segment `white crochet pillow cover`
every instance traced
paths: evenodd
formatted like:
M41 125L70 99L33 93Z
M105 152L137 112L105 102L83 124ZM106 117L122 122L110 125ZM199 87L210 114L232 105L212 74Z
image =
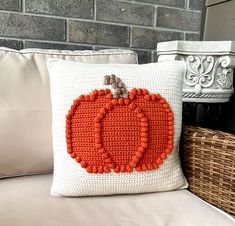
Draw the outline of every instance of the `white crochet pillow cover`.
M186 188L188 185L181 168L179 156L179 144L182 122L182 79L186 69L184 63L177 61L154 63L141 65L101 64L85 64L61 60L50 59L48 65L50 78L53 124L54 173L51 194L58 196L83 196L140 193L167 191ZM106 86L103 82L105 77Z

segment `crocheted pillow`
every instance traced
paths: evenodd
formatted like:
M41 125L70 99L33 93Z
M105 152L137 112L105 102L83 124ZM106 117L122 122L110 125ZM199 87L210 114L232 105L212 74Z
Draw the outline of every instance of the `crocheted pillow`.
M118 65L84 64L58 60L52 60L48 62L51 86L51 94L53 114L54 175L51 193L58 196L78 196L101 195L128 193L137 193L174 190L188 187L181 169L178 151L181 128L182 106L182 78L185 71L185 65L181 62L167 62L142 65Z

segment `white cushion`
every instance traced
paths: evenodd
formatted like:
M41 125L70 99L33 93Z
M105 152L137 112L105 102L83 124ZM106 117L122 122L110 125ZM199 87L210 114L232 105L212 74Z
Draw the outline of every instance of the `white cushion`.
M187 183L181 169L178 152L181 129L182 111L182 78L185 71L185 64L179 61L140 65L104 65L84 64L59 60L51 60L49 63L49 70L51 86L51 91L53 118L53 137L54 159L54 178L51 192L54 195L62 196L101 195L127 193L136 193L173 190L187 187ZM105 89L103 82L103 77L108 74L116 74L126 85L127 90L134 88L141 88L146 89L152 94L159 93L168 103L174 114L174 135L173 150L158 168L149 171L139 172L135 171L128 173L115 173L112 169L110 173L97 174L89 173L67 153L65 127L65 119L71 105L76 98L83 94L88 94L93 90ZM94 119L88 115L87 132L81 132L77 135L81 137L89 136L84 142L92 148L88 151L95 152L97 151L94 146L93 133L93 127ZM150 147L150 143L159 142L166 142L157 136L149 137L149 146L141 158L145 158L151 148L151 152L158 153L154 146ZM117 118L112 118L110 130L114 130L119 128L119 118L123 116L118 114ZM153 127L152 121L149 121L149 131L157 131L162 134L161 128ZM155 114L160 110L151 106L151 114ZM148 118L147 109L143 108L145 101L144 104L138 103ZM99 112L102 104L94 110L94 115ZM86 106L86 112L91 112L90 108ZM125 135L123 136L126 140L122 145L129 141ZM118 152L122 153L122 149L116 148ZM85 118L81 118L82 124ZM163 119L164 114L159 120ZM118 139L112 137L109 139ZM97 158L101 157L97 154Z

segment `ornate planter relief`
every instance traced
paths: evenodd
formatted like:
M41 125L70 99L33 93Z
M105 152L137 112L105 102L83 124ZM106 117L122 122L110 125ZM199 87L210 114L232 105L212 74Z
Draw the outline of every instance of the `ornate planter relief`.
M221 70L218 70L217 75L218 75L217 84L220 89L232 89L233 87L233 70L234 72L233 68L226 68L227 63L226 59L223 59L221 64L221 68L218 68ZM224 64L224 68L223 66Z
M229 64L229 60L227 56L223 57L213 56L195 56L189 55L191 56L181 56L181 60L185 61L187 65L187 71L184 78L183 98L208 98L210 102L216 98L215 102L219 101L216 99L219 98L224 102L232 95L233 91L233 69L227 67Z
M232 53L228 51L228 47L232 47L231 42L208 42L204 41L200 42L177 41L158 43L158 61L177 60L185 61L187 65L187 70L184 78L183 91L183 102L227 102L233 93L234 92L233 85L233 75L235 64L235 49ZM214 48L216 45L220 47L219 49Z
M212 85L214 81L214 77L212 73L211 72L213 68L214 64L214 58L211 56L188 56L185 60L188 66L188 69L186 74L184 78L184 82L187 86L196 88L195 89L195 93L196 95L200 94L203 88L207 88L211 86Z

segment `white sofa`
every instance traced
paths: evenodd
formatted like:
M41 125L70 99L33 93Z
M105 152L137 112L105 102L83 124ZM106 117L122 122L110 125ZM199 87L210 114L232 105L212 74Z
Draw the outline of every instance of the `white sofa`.
M144 194L89 197L59 198L50 195L50 188L52 181L52 170L53 166L51 132L51 113L49 97L49 82L45 64L47 58L56 57L84 62L107 63L137 63L136 54L130 51L115 50L95 52L88 51L82 52L31 50L18 51L2 48L0 52L0 167L0 226L52 226L97 225L148 226L156 225L171 226L230 226L235 225L234 219L224 212L210 205L186 190Z

